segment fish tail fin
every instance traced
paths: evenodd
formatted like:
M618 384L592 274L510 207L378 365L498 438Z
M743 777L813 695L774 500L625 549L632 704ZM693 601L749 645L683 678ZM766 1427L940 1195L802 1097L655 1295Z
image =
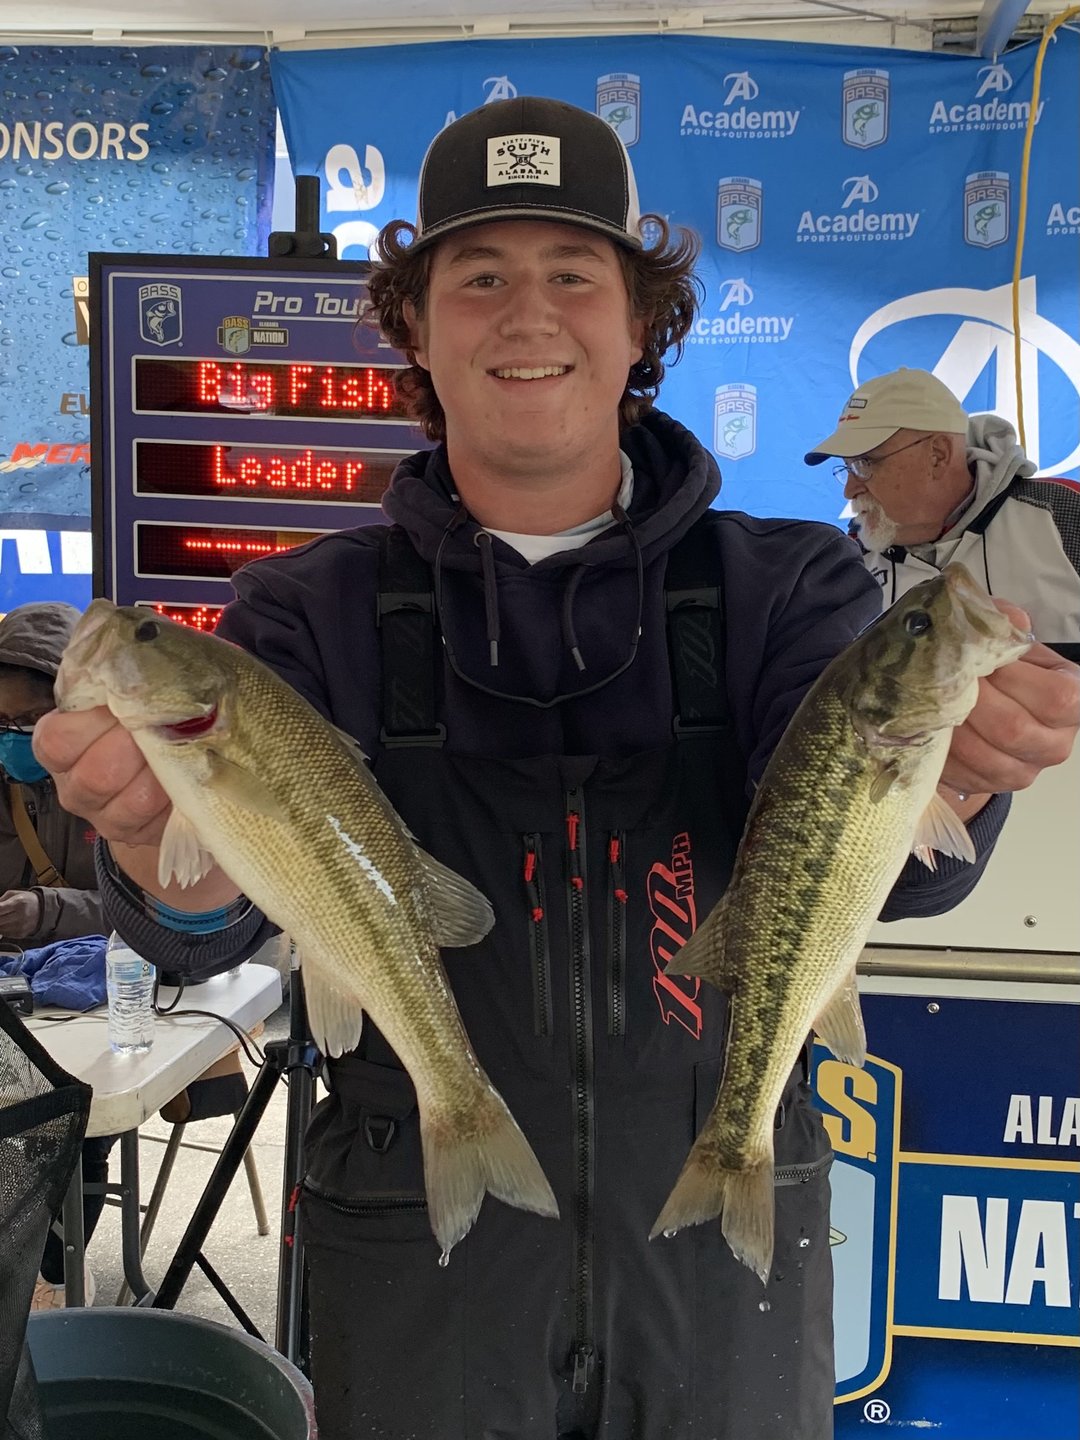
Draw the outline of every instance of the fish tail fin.
M488 1192L510 1205L548 1217L558 1217L558 1204L537 1158L500 1095L488 1084L479 1106L459 1117L433 1106L421 1109L421 1133L423 1146L426 1189L431 1226L445 1256L467 1233L478 1215L484 1195Z
M774 1170L772 1156L767 1155L745 1169L736 1171L721 1167L709 1150L696 1142L671 1193L650 1234L650 1238L671 1234L687 1226L703 1223L720 1215L722 1232L737 1259L748 1266L765 1284L772 1264L774 1241Z

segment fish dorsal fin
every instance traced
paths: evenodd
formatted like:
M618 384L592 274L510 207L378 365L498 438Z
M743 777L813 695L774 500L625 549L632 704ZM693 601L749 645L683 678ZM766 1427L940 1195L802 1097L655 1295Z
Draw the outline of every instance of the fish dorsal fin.
M866 1057L866 1038L854 971L814 1022L813 1028L818 1037L841 1062L862 1067Z
M369 758L354 737L338 727L332 727L338 737L349 751L356 762L364 768L368 768Z
M724 917L726 906L726 896L720 900L706 919L666 965L665 974L698 976L724 992L733 993L737 987L737 977L727 961L724 933Z
M215 864L215 858L202 844L191 822L174 806L163 832L159 848L158 877L160 885L168 885L174 876L182 887L191 886L208 874Z
M313 1040L323 1055L333 1057L348 1053L355 1049L360 1039L363 1022L363 1008L354 995L350 995L339 989L325 978L327 971L332 972L332 967L322 965L301 952L299 958L300 971L304 984L304 996L308 1027Z
M216 750L208 750L207 755L210 770L208 783L217 788L222 795L239 808L283 822L288 818L279 800L262 779L249 770L229 759Z
M912 844L912 853L931 870L936 869L934 852L975 863L976 858L975 849L965 825L943 798L935 792L919 821Z
M435 936L439 947L453 948L474 944L486 936L494 924L493 910L487 898L468 881L417 845L416 849L422 868L427 890L435 916Z

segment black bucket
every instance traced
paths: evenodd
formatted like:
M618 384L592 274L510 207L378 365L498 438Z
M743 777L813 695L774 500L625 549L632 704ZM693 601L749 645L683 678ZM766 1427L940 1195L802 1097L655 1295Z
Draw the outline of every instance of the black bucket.
M314 1440L316 1433L312 1387L298 1370L270 1347L235 1329L180 1313L139 1308L100 1308L37 1312L30 1316L27 1333L49 1437L58 1440Z

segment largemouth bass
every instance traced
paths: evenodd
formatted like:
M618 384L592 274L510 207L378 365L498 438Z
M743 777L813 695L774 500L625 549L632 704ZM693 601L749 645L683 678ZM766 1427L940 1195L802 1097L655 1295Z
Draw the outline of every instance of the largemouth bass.
M430 1223L445 1256L473 1224L486 1191L517 1207L555 1217L557 1204L534 1153L473 1053L440 960L439 949L478 942L494 924L491 906L475 888L420 848L377 785L356 745L262 663L234 645L135 609L95 600L77 626L60 665L55 692L61 710L79 710L104 703L131 734L174 806L161 843L159 878L191 885L217 861L238 888L293 939L299 953L312 1036L322 1053L335 1057L356 1047L366 1011L406 1066L417 1092Z
M719 1096L652 1231L653 1236L721 1216L722 1231L735 1255L766 1281L771 1266L774 1240L773 1116L810 1029L843 1061L861 1066L867 1053L854 969L871 927L912 850L934 869L934 852L975 860L967 829L936 791L955 726L963 722L977 699L978 678L1021 656L1031 643L992 603L961 564L953 564L906 595L829 664L802 700L764 772L750 809L729 888L706 920L666 969L670 974L700 975L730 996L727 1044Z

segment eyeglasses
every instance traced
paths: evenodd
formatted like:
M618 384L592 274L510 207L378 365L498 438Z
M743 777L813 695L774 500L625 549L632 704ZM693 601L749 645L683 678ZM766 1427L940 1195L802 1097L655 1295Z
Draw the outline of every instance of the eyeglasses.
M35 727L36 721L15 720L11 720L0 718L0 733L16 733L31 734Z
M869 480L875 466L897 454L933 439L933 435L928 434L884 454L873 456L864 455L850 458L840 465L833 467L832 472L835 478L845 484L849 476L864 481Z

